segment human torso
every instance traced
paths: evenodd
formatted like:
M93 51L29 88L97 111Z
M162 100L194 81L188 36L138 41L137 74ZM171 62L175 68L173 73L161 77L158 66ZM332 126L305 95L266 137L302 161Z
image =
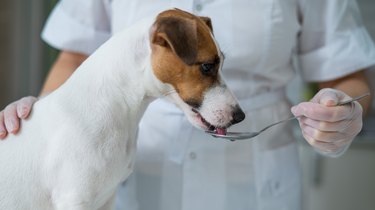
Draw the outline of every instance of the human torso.
M296 43L299 27L297 9L297 0L282 0L248 1L241 0L227 1L223 0L181 1L174 0L160 1L156 2L152 0L130 0L126 1L118 0L112 0L109 6L111 14L111 24L112 32L115 33L123 28L131 25L143 18L150 15L154 15L163 10L173 7L177 7L194 13L198 15L210 17L212 20L215 38L217 39L221 48L225 55L225 59L223 71L226 81L239 99L246 99L252 96L257 95L285 87L294 75L292 63L292 58L296 47Z

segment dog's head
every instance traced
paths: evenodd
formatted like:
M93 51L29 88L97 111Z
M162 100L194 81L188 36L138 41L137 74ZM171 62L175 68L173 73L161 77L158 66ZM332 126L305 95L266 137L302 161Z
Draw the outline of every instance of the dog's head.
M226 85L221 77L221 70L223 63L223 55L218 46L213 36L213 31L210 19L206 17L199 17L181 10L176 9L166 11L159 14L151 30L150 40L152 52L151 57L151 63L154 74L162 83L170 84L174 90L167 97L182 109L192 124L199 128L206 130L215 130L219 133L225 133L227 127L241 121L245 118L245 114L240 108L236 99Z

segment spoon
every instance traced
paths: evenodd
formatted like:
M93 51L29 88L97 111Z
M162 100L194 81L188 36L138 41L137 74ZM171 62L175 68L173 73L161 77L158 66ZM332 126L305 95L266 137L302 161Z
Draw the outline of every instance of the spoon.
M278 124L282 123L299 118L300 116L297 116L276 122L267 126L260 130L256 132L228 132L225 134L218 134L214 132L216 131L204 131L207 133L215 137L221 138L233 141L238 140L243 140L252 138L257 136L268 129ZM340 106L348 104L354 101L357 101L365 97L370 95L370 93L365 93L365 94L355 97L351 99L340 102L335 106Z

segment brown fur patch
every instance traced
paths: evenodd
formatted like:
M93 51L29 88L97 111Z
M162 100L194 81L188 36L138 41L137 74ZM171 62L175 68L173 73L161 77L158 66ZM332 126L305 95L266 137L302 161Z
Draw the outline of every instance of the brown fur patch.
M157 20L157 27L155 31L155 35L152 42L159 45L170 48L188 65L192 65L196 58L198 49L196 29L196 22L191 20L177 17L162 17Z
M202 74L201 69L201 64L206 63L214 63L219 56L218 51L210 33L211 29L202 19L189 13L179 10L169 10L160 14L157 18L151 35L152 61L152 67L157 78L163 82L171 84L176 90L182 99L188 103L197 106L202 104L204 92L209 88L218 83L218 72L219 66L216 64L215 71L209 75Z
M208 17L200 16L200 19L204 21L206 25L210 28L211 32L213 32L213 29L211 19Z

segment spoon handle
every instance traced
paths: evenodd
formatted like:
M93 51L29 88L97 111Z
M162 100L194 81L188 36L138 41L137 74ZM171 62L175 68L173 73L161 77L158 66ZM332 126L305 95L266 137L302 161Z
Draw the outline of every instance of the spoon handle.
M260 133L268 129L269 128L281 123L282 123L292 120L296 119L302 116L293 116L295 117L290 117L290 118L279 121L271 124L265 127L258 132Z
M370 95L370 93L365 93L365 94L358 96L348 100L344 101L338 103L337 106L345 105L354 101L357 101L365 97Z

